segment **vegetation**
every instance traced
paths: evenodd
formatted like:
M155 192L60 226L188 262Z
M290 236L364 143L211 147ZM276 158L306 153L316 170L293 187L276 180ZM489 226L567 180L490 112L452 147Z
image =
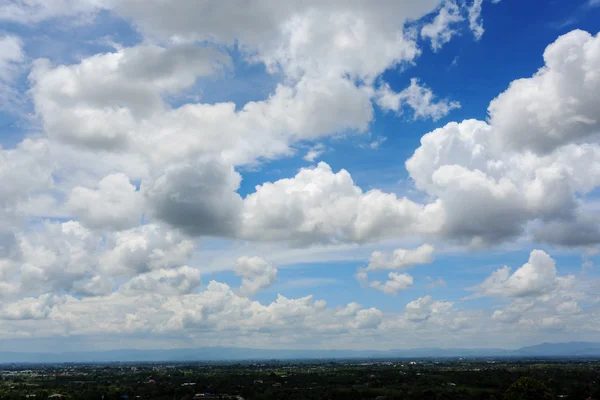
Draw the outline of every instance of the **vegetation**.
M67 400L179 399L184 400L201 398L260 400L281 399L334 400L372 399L491 400L600 399L600 360L569 360L565 361L537 360L488 360L355 361L222 363L168 364L102 364L88 365L72 364L50 365L0 365L0 399L12 399L44 400L55 394L64 395Z

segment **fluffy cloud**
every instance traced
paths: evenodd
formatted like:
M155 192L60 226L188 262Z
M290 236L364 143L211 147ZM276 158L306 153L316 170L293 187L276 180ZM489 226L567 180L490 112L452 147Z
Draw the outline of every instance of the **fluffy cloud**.
M413 41L405 37L402 27L405 21L422 17L436 7L438 0L410 1L398 4L388 0L367 5L360 1L311 1L300 3L272 4L263 0L256 0L246 3L241 11L237 2L221 1L217 7L187 0L183 0L170 4L167 9L161 1L141 2L136 0L117 2L117 12L132 18L139 24L144 32L164 38L169 38L174 36L197 40L211 39L223 43L230 44L237 40L251 51L256 52L256 57L273 68L282 68L290 75L326 73L339 76L346 73L364 78L375 77L395 63L412 60L418 54Z
M130 145L139 121L165 110L167 106L162 99L163 94L175 93L193 84L198 77L212 74L222 66L230 63L229 58L214 49L188 45L181 45L168 48L146 45L120 49L113 53L99 54L84 59L81 63L69 66L64 65L53 67L47 59L36 60L30 76L35 107L49 136L74 145L99 149L122 150Z
M140 153L145 162L161 167L187 159L192 160L205 156L220 157L235 165L251 163L260 158L273 158L291 153L291 145L297 141L314 139L347 130L365 131L372 118L372 106L368 91L363 90L345 77L304 76L292 85L280 84L267 100L249 102L237 111L234 103L185 103L177 108L171 108L164 100L165 95L174 94L192 85L197 77L213 73L230 60L213 49L187 45L165 48L140 45L90 57L74 65L52 67L47 60L37 60L30 76L35 107L50 137L85 149Z
M154 216L195 235L234 235L238 229L237 225L239 221L242 208L242 198L235 192L238 188L242 177L230 167L217 160L213 161L177 164L169 167L153 180L143 182L141 190L145 197L150 211Z
M126 175L120 173L107 176L100 181L96 190L81 187L77 187L72 190L67 203L69 208L74 212L85 225L94 228L110 228L118 230L134 227L139 224L141 218L143 203L142 196L130 182Z
M263 289L270 287L273 283L277 281L277 269L271 264L259 257L252 257L244 256L238 258L234 269L237 275L243 277L240 289L240 293L245 296L253 295Z
M173 269L160 269L136 276L119 288L119 292L134 296L141 293L147 293L171 295L187 294L199 286L201 282L199 270L186 266Z
M412 250L396 249L392 254L385 254L381 252L373 252L371 256L367 267L359 268L355 276L362 286L369 286L388 294L396 295L398 291L407 289L413 285L414 281L413 277L405 273L390 272L388 275L388 280L384 282L376 281L368 282L368 276L369 272L385 270L397 270L406 269L418 264L426 264L432 262L434 249L431 245L426 244Z
M48 144L45 140L36 140L26 139L13 149L4 149L0 147L0 218L14 215L18 203L26 199L33 193L52 187L54 167Z
M388 276L389 280L388 280L383 283L379 281L374 281L370 283L370 287L374 288L387 294L391 294L396 295L398 291L405 290L412 286L414 281L413 277L408 274L404 273L400 274L395 272L390 272Z
M334 173L326 163L320 162L316 167L301 169L295 177L257 186L256 191L244 198L243 225L242 236L246 238L261 238L265 240L289 240L297 244L344 242L348 241L359 242L371 241L388 236L435 231L443 217L437 202L424 206L403 198L376 190L365 192L355 185L349 173L344 170Z
M114 283L112 279L98 275L96 275L89 279L81 280L74 283L73 287L75 294L82 296L97 296L106 295L111 293L113 289Z
M420 146L406 163L407 168L415 183L416 187L441 200L446 217L445 223L440 232L444 236L465 241L473 245L483 245L502 241L521 234L529 221L538 219L543 223L564 223L577 220L578 206L577 195L588 193L599 184L595 178L584 172L600 160L600 148L596 145L571 145L565 146L548 155L540 156L528 153L498 152L494 146L494 127L480 121L468 120L459 124L451 123L424 136Z
M170 268L182 265L189 259L195 247L195 243L180 233L156 224L149 224L112 234L107 240L107 250L99 256L99 263L105 273L113 275L134 275L152 270Z
M434 51L439 50L442 46L450 41L453 35L457 33L452 26L464 20L458 6L453 0L446 0L443 6L440 10L438 14L431 23L424 25L421 29L421 37L431 39L431 45Z
M387 83L383 84L375 93L376 103L383 109L387 111L393 111L401 113L404 107L408 107L412 109L415 120L421 118L425 119L430 118L436 121L445 116L452 110L460 107L460 103L443 99L434 102L434 94L429 88L420 85L418 79L412 78L410 86L398 93L393 92Z
M501 324L512 326L517 323L521 329L532 329L551 330L564 329L568 327L580 327L587 324L586 319L596 320L593 313L587 314L583 311L587 307L591 307L596 300L596 291L593 281L576 275L558 276L554 260L542 251L536 250L531 253L529 261L510 275L510 268L505 267L496 271L482 283L475 288L476 296L481 295L491 296L509 299L510 303L492 312L491 319Z
M381 252L375 252L371 255L367 269L369 271L373 271L391 269L403 269L411 267L418 264L427 264L433 262L434 247L428 244L426 244L412 250L402 249L396 249L391 255L387 255Z
M47 318L57 304L59 304L65 300L52 294L45 294L36 298L28 297L6 305L0 310L0 318L7 320L35 320Z
M414 322L418 322L427 320L433 316L446 312L452 307L453 303L449 302L436 301L430 296L428 295L408 303L405 307L404 312L404 318L409 321Z
M512 297L519 297L538 296L553 291L563 278L557 277L557 272L555 262L548 254L541 250L533 250L530 255L528 262L519 268L512 275L510 267L506 266L496 271L482 283L474 289L478 295Z
M325 152L326 148L321 144L317 144L309 149L309 150L303 158L304 160L309 162L313 162L318 158Z
M28 294L32 295L37 293L70 291L76 282L94 276L97 265L97 251L101 245L102 237L93 233L74 220L65 223L45 222L40 226L39 230L28 235L20 235L20 250L19 267L13 271L18 280L19 287L22 294Z
M384 314L375 308L364 308L354 302L345 307L329 308L324 301L308 296L295 299L278 296L275 301L264 305L242 296L225 284L214 281L209 282L205 290L195 293L188 293L192 285L198 284L197 273L186 267L170 271L162 270L140 276L123 285L118 291L101 298L86 298L79 300L69 297L60 298L36 314L37 318L47 319L46 324L64 326L70 334L109 334L151 332L156 335L175 333L193 335L199 332L209 336L215 334L225 338L231 334L244 332L249 335L257 335L263 332L276 334L299 332L309 333L326 332L346 333L352 330L374 330L382 321ZM45 297L38 299L27 299L27 303L45 303ZM8 308L23 308L20 303L12 303ZM136 302L130 299L135 292Z
M0 337L58 335L142 335L214 340L219 343L312 343L321 339L340 347L362 336L395 344L398 337L430 338L448 330L461 331L460 340L505 331L502 324L515 323L527 330L567 329L578 320L597 330L597 318L587 312L588 293L573 276L558 277L553 261L543 252L532 252L529 262L514 272L501 268L477 288L476 293L510 300L508 307L489 313L456 309L453 304L424 296L407 304L403 313L387 312L354 303L334 308L310 295L293 299L281 295L264 305L250 297L276 282L277 268L260 257L240 257L233 268L242 280L240 289L213 280L201 289L200 269L188 267L201 235L226 238L228 247L249 240L248 246L322 246L317 251L329 251L331 244L351 247L384 239L419 238L435 243L450 239L476 246L496 244L528 233L533 239L564 245L591 245L600 241L597 221L582 198L597 188L600 146L583 142L597 133L598 37L577 31L560 38L545 51L545 67L531 78L516 81L490 105L490 121L451 123L422 137L421 145L406 164L411 179L423 195L421 202L378 190L362 190L345 169L335 172L324 162L288 178L260 184L252 192L241 186L241 171L311 146L306 161L318 159L325 136L367 132L374 117L373 102L385 111L403 112L411 108L415 118L441 119L460 104L440 98L416 79L397 93L380 80L385 70L414 63L419 54L419 31L437 49L453 37L466 15L476 39L482 35L481 0L459 7L453 1L383 1L367 5L362 1L278 2L253 0L242 5L227 0L212 4L196 1L91 0L87 1L19 1L0 5L0 19L28 23L61 16L89 17L102 8L128 19L143 36L142 44L84 57L70 65L54 65L48 60L35 60L28 80L41 138L24 140L13 149L0 149ZM227 102L208 104L187 96L199 80L230 72L233 63L226 52L236 43L245 62L261 63L278 83L266 98L242 104ZM396 250L391 254L373 253L368 266L356 275L368 287L368 271L399 270L433 260L433 247L425 245L413 250ZM12 82L26 58L18 38L3 35L0 45L0 82ZM369 286L393 295L414 285L412 276L394 271ZM32 219L39 216L77 218L63 223ZM433 11L431 24L417 20Z
M565 144L576 142L600 132L600 122L598 118L599 104L597 94L600 90L600 75L597 71L600 67L600 35L593 36L584 31L576 30L560 37L544 51L545 64L533 77L514 81L507 90L495 99L489 106L490 120L496 131L494 136L499 147L517 150L527 149L541 154L549 152Z
M584 245L597 241L597 232L585 221L594 217L583 213L577 198L591 191L599 184L594 174L585 172L598 163L599 149L596 144L574 143L596 132L593 95L597 90L597 74L591 72L598 61L596 49L600 40L584 32L575 31L561 37L546 49L545 56L546 65L534 77L513 82L509 88L490 104L490 123L472 120L449 124L422 137L420 146L405 164L417 188L441 200L446 218L440 234L475 245L487 245L520 235L534 220L532 235L537 239L565 245ZM568 232L588 232L569 237ZM557 227L555 232L548 227ZM523 150L534 150L537 154Z

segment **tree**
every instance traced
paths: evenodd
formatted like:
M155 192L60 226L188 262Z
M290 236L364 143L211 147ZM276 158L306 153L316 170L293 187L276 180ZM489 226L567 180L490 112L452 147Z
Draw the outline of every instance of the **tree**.
M551 400L553 397L547 387L541 382L531 377L521 377L509 387L504 396L505 400Z

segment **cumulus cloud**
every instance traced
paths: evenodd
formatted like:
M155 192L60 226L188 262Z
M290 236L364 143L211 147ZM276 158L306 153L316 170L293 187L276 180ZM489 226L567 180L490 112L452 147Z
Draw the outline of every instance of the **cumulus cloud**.
M377 104L383 109L387 111L394 111L398 113L402 112L403 108L408 107L413 110L414 119L425 119L430 118L436 121L445 116L452 110L460 107L460 103L456 101L450 101L446 99L435 101L433 92L428 88L419 84L418 78L412 78L410 86L398 93L393 92L386 82L376 91L375 96Z
M74 293L81 296L98 296L107 295L111 293L113 289L114 283L112 279L107 277L96 275L89 279L80 280L75 282L73 286Z
M227 263L243 281L238 289L212 280L202 287L199 268L186 266L219 250L198 247L202 236L225 238L227 250L245 240L249 250L289 245L326 252L335 244L349 249L384 239L414 238L438 244L448 239L473 246L493 245L525 235L532 239L566 246L593 245L600 240L595 217L583 198L597 188L600 147L591 141L597 132L598 37L577 30L560 38L545 51L545 66L532 77L516 81L489 106L490 120L451 123L426 135L405 166L419 193L410 198L376 189L363 190L345 169L335 171L325 163L300 170L292 177L257 184L254 191L243 185L241 173L313 145L304 157L311 164L321 156L325 137L367 133L374 116L373 102L385 111L412 112L415 119L439 120L461 104L437 96L416 79L397 93L380 80L383 72L415 63L420 53L419 34L438 50L456 34L466 17L476 39L483 33L480 0L459 7L454 1L339 1L279 2L252 0L242 5L226 0L213 4L195 1L90 0L86 1L18 1L0 5L0 19L29 24L62 16L86 18L102 9L127 19L142 36L141 44L111 50L62 65L45 60L34 60L28 82L35 113L40 123L40 135L0 151L0 338L26 331L28 335L122 335L216 340L220 343L315 343L320 340L342 346L367 333L379 341L411 335L420 339L460 330L459 340L506 331L505 324L516 324L529 331L567 329L575 322L584 329L595 330L600 323L587 309L590 289L572 276L560 276L546 252L532 252L529 262L514 272L501 268L479 286L474 293L504 299L511 304L495 311L457 309L452 303L425 296L408 303L401 314L355 303L334 307L311 295L295 298L279 295L273 302L260 303L250 297L277 281L277 267L259 257L242 257ZM239 104L233 102L203 103L202 97L187 97L200 80L233 73L228 50L235 44L245 62L260 63L277 83L266 98ZM362 284L393 295L414 285L412 276L396 271L433 261L433 246L425 245L415 249L373 254L367 266L356 273ZM3 35L0 41L0 82L12 83L26 60L20 38ZM390 269L387 278L369 283L367 274ZM38 217L77 218L70 222L42 220Z
M86 225L93 228L103 228L119 230L133 227L139 224L143 210L143 199L141 195L131 183L125 174L119 173L107 176L100 181L96 190L82 187L77 187L72 190L67 202L68 206L79 218Z
M36 298L28 297L6 305L0 309L0 318L7 320L35 320L47 318L57 304L58 305L66 299L50 294L45 294Z
M431 46L434 51L440 50L442 46L450 41L452 37L457 33L453 26L464 19L457 4L452 0L446 0L443 5L438 14L431 23L424 25L421 29L421 37L431 39ZM474 0L480 2L482 0ZM471 12L469 16L471 19Z
M412 286L414 282L413 277L408 274L404 273L400 274L401 273L391 272L388 275L388 280L383 283L379 281L374 281L370 283L370 287L374 288L387 294L391 294L396 295L398 291L405 290Z
M560 37L545 50L544 55L545 64L534 76L514 81L507 90L492 101L489 107L490 121L496 131L494 136L498 145L504 148L516 150L526 149L541 154L548 153L565 144L577 142L600 131L600 122L598 118L599 105L597 95L600 88L600 74L596 73L600 65L600 35L595 36L583 31L575 30Z
M15 149L4 149L0 146L0 219L10 219L15 216L19 204L23 203L33 193L42 191L51 187L53 183L53 176L54 166L48 143L44 140L24 139Z
M400 270L410 268L418 264L426 264L432 262L434 249L431 245L426 244L412 250L400 249L396 249L392 254L385 254L381 252L373 252L366 267L362 267L358 269L355 275L356 279L360 282L363 287L368 286L388 294L396 295L398 291L407 289L413 285L414 281L413 277L405 273L390 272L388 275L388 280L384 282L377 280L369 283L368 278L369 272L385 270Z
M397 249L391 254L385 254L381 252L375 252L371 255L367 269L369 271L373 271L391 269L395 270L400 269L406 269L418 264L427 264L433 262L434 247L428 244L425 244L415 249L410 250L404 249Z
M539 296L555 289L559 282L555 262L548 254L541 250L533 250L530 254L529 261L511 274L511 268L507 266L497 270L481 284L474 288L477 295L489 296L518 297Z
M522 234L534 221L532 235L539 240L568 245L585 245L597 240L596 231L584 221L594 218L580 209L578 198L596 188L598 183L593 174L588 173L590 166L598 163L598 146L593 143L581 143L582 139L595 133L593 107L597 73L593 73L599 39L585 32L574 31L559 38L547 48L544 56L546 64L534 77L514 81L508 90L490 103L490 123L471 120L449 124L423 136L420 146L405 164L417 188L441 200L446 218L441 234L476 246L493 244ZM568 232L581 232L569 238ZM556 232L548 227L557 227Z
M315 168L302 168L295 177L257 186L256 191L244 198L243 223L242 237L267 240L288 240L297 244L348 242L366 242L389 236L434 231L441 221L440 209L437 202L426 206L377 190L363 191L355 185L349 173L343 169L335 174L327 163L320 162Z
M119 292L128 295L134 296L137 294L142 294L149 293L153 294L174 295L187 294L199 286L201 282L200 270L186 266L173 269L162 269L156 270L136 276L119 288Z
M568 326L579 326L586 325L585 318L595 319L592 315L583 316L584 312L582 305L589 307L596 299L594 283L580 276L570 275L562 276L558 275L554 260L549 257L544 251L534 250L531 254L528 262L511 274L510 268L505 267L496 271L481 284L474 288L477 296L482 295L498 297L510 300L509 304L493 311L491 318L501 324L513 325L518 324L520 328L545 330L550 329L564 329Z
M414 322L418 322L427 320L433 316L447 311L452 307L453 303L451 302L436 301L430 296L428 295L410 302L405 306L404 313L404 318L409 321Z
M160 173L157 177L143 182L141 189L152 215L176 227L195 235L234 235L238 229L237 225L239 221L242 208L242 198L236 193L242 177L231 167L217 160L211 160L205 162L199 161L192 163L175 164Z
M242 256L237 259L234 270L236 274L242 277L242 283L240 289L240 294L244 296L254 295L261 290L268 288L275 282L277 282L277 268L260 257L254 257Z
M103 271L108 274L129 276L158 269L172 268L185 264L192 254L195 246L194 241L176 231L168 229L161 225L153 224L148 224L127 230L118 232L107 238L107 250L99 255L99 263Z
M304 160L309 162L313 162L321 156L325 151L325 146L321 144L317 144L309 149L309 151L307 152L303 158Z
M178 45L167 48L149 45L142 45L120 49L112 53L99 54L83 59L79 64L54 66L46 59L36 60L29 77L32 84L32 91L35 107L49 136L73 145L100 149L121 151L130 145L139 122L167 109L162 96L171 93L175 93L192 85L198 77L213 74L223 66L230 64L230 59L213 48L187 45Z
M553 221L574 221L578 211L577 195L589 192L597 184L596 179L583 171L598 162L599 148L595 145L567 145L548 155L539 156L529 153L498 152L493 143L494 127L482 121L468 120L459 124L451 123L425 135L421 141L421 145L405 164L415 183L416 187L441 200L446 217L445 223L440 232L444 236L464 241L473 245L487 245L505 240L522 234L528 222L538 219L545 223Z
M21 256L19 260L19 268L12 272L16 275L21 293L33 295L37 293L71 291L75 282L93 276L97 265L97 251L101 245L102 237L87 229L78 222L72 221L61 223L47 221L42 224L39 230L28 235L20 235L19 242Z

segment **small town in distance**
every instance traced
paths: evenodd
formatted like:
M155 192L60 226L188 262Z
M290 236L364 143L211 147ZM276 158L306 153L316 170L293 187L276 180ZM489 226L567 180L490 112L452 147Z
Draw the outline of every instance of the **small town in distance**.
M247 361L176 363L103 363L7 364L0 366L0 399L7 400L173 400L211 399L232 400L274 400L278 399L303 400L359 400L366 399L389 400L403 399L430 400L446 399L483 400L571 399L582 400L600 398L600 357L536 358L460 358L326 360Z

